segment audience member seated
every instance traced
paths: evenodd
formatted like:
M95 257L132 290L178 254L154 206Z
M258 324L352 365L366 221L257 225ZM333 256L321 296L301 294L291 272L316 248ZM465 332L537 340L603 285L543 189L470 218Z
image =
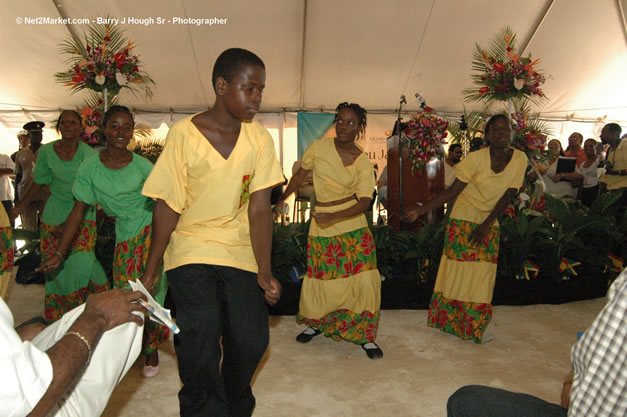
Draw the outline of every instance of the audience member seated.
M568 140L569 144L565 152L565 156L568 157L576 158L577 162L576 161L577 167L587 158L584 151L582 147L583 141L583 134L575 132L569 136Z
M445 184L445 188L448 188L454 182L455 178L455 165L460 162L461 158L463 154L462 148L460 144L453 144L449 147L447 156L445 159L444 168Z
M538 170L542 176L547 192L557 197L569 196L575 198L577 194L577 188L573 186L573 181L581 181L581 175L576 172L568 173L556 173L558 157L564 156L564 153L561 144L558 139L552 139L548 144L548 148L552 153L553 157L539 165Z
M627 349L624 344L627 337L627 270L624 270L609 289L607 303L591 325L571 350L571 360L574 377L564 382L560 405L551 403L530 395L511 392L491 387L474 385L462 387L449 398L447 408L447 417L527 417L531 416L556 417L614 417L627 415L627 379L625 374L627 369Z
M25 326L17 332L13 328L13 317L6 303L0 299L0 368L2 372L0 395L0 416L79 416L84 417L101 415L115 386L119 383L140 354L143 331L142 308L136 301L145 297L139 292L117 289L111 291L90 295L86 303L68 312L59 320L47 327L39 323Z
M599 164L601 160L601 156L597 154L597 143L595 139L590 138L585 141L583 149L587 158L577 167L577 171L583 178L583 183L579 194L579 198L586 206L590 207L598 195L599 185Z

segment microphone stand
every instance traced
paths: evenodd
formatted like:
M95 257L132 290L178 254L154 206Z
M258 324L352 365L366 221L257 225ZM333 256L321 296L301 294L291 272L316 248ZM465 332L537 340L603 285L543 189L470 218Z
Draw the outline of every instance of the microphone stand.
M407 103L405 96L401 95L398 112L396 124L396 133L398 138L399 162L399 216L402 220L403 212L403 163L402 154L401 131L401 123L402 119L401 114L402 106Z

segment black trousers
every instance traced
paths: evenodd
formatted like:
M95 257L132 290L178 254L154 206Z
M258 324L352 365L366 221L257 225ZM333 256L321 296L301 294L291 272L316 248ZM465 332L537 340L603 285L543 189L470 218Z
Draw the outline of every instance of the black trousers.
M528 395L485 386L468 385L458 389L449 399L447 405L447 417L567 417L568 410L556 404L549 403L539 398Z
M254 373L267 347L269 338L268 312L264 299L263 292L257 283L256 274L230 267L201 264L189 264L167 271L171 294L177 311L177 323L181 330L174 340L179 367L179 374L184 387L179 391L180 413L182 417L251 417L255 403L250 384Z
M3 199L2 204L4 206L5 210L10 217L10 212L13 207L13 202L12 200L8 200L4 201ZM10 223L13 228L15 227L15 224L13 219L10 219Z

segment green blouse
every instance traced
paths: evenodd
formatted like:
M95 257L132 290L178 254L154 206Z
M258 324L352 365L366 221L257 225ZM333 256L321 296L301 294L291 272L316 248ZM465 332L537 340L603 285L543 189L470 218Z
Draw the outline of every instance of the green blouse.
M123 242L138 235L146 225L151 224L154 201L150 198L142 195L141 192L145 181L152 170L153 164L145 158L133 153L133 160L126 166L120 169L112 169L105 166L100 159L100 155L96 154L86 159L79 169L72 189L75 199L91 205L98 203L107 215L116 218L116 243Z
M78 168L84 160L93 155L97 155L97 151L79 141L77 150L72 160L68 161L61 160L54 150L54 143L59 141L55 141L42 146L39 150L33 173L34 181L40 185L48 185L51 194L46 203L42 217L42 222L48 225L55 226L65 222L74 205L74 198L72 192L72 187ZM95 220L95 211L92 207L86 214L85 220Z

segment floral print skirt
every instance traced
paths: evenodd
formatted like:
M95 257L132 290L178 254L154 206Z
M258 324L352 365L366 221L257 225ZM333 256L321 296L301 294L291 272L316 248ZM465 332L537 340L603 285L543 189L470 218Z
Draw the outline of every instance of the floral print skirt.
M478 224L468 221L451 218L447 224L444 248L433 294L429 307L427 325L467 340L471 339L480 344L485 331L492 317L491 300L495 282L499 248L499 227L497 222L492 226L485 240L478 245L474 245L469 237Z
M377 333L380 313L380 301L381 281L376 262L376 252L371 231L365 227L332 236L315 236L316 228L312 221L312 226L308 240L307 272L303 278L303 284L301 292L300 310L297 316L297 322L319 330L335 340L345 340L358 344L374 342Z
M132 238L117 244L115 249L113 269L113 284L114 288L130 288L128 281L134 281L141 278L147 262L151 241L151 225L146 225L140 234ZM148 355L154 352L160 344L167 340L169 336L169 329L166 327L146 318L145 323L142 350L142 355ZM163 305L168 287L166 277L161 269L159 279L152 294L156 301Z
M106 275L95 255L94 251L96 238L96 221L84 220L81 224L79 231L75 237L65 260L56 270L45 274L46 278L45 287L45 319L49 322L53 322L59 319L62 315L86 301L87 297L91 294L106 291L110 288ZM40 234L40 247L42 263L55 254L60 239L52 233L57 227L42 223Z
M12 271L14 264L14 260L15 250L12 237L12 229L9 225L5 227L0 227L0 248L4 248L0 250L0 297L5 298L8 288L9 281L11 278Z

